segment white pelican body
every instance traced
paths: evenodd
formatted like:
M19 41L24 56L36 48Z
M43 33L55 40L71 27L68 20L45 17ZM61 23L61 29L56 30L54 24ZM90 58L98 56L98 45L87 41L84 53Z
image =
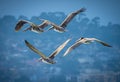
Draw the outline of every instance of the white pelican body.
M31 26L22 31L25 32L29 30L33 32L38 33L44 32L44 30L42 30L50 24L50 22L46 20L43 21L42 19L43 23L39 25L37 25L29 21L24 20L20 20L16 25L15 27L15 31L19 31L23 26L23 25L28 23L28 24Z
M51 26L48 30L54 29L57 33L58 32L62 33L66 31L65 28L66 26L67 28L68 23L78 14L85 11L87 9L84 8L82 8L69 14L68 15L60 25L57 25L53 23L51 23L52 27Z
M63 56L65 56L69 53L74 49L81 45L82 44L89 44L95 41L98 42L103 45L109 47L113 47L108 44L98 39L94 38L85 38L81 37L83 38L78 39L74 44L67 49Z
M66 40L63 44L61 44L52 54L51 53L49 57L46 57L43 53L38 50L33 46L26 40L25 41L26 46L30 48L30 49L41 56L41 58L39 58L39 61L41 61L48 64L54 64L56 62L53 60L58 53L64 48L71 39Z

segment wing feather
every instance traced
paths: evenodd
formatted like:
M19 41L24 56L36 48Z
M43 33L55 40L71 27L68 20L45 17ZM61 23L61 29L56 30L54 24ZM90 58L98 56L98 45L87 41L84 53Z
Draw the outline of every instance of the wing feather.
M65 19L61 24L60 27L61 27L65 28L72 19L78 14L85 11L87 9L84 8L82 8L78 10L69 14L68 15Z
M39 28L45 29L44 28L51 24L51 22L47 20L45 20L45 18L43 23L39 25Z
M95 40L95 41L100 43L105 46L109 47L113 47L112 46L100 40L96 39Z
M24 20L20 20L16 25L15 27L15 31L19 31L22 27L24 24L28 23L28 22Z
M56 50L48 57L52 59L64 48L71 39L69 39L67 40L56 49Z
M25 41L26 46L36 53L40 55L41 57L45 59L46 57L43 53L38 50L33 46L26 40Z
M67 49L63 56L65 56L69 53L74 49L76 48L82 44L82 42L77 42L75 43Z

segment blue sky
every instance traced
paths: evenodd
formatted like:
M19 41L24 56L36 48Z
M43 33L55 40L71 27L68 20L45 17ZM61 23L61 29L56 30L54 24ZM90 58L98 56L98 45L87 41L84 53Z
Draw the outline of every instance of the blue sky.
M65 12L67 14L82 7L88 8L87 9L86 13L87 17L92 18L96 16L100 17L101 19L101 23L104 24L108 23L110 21L114 23L119 23L120 25L119 13L120 15L120 4L119 6L120 0L0 0L0 17L4 16L5 15L13 15L17 17L20 15L24 15L28 17L35 16L39 16L41 12L54 12L58 11Z

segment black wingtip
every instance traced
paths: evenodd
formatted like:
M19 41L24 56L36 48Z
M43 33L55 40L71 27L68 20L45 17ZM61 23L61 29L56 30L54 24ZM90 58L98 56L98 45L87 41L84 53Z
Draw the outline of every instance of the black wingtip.
M24 40L27 45L28 43L28 41L26 40Z
M84 7L79 10L82 12L86 11L86 7L85 9Z
M103 45L109 47L113 47L111 45L104 43L102 43Z
M110 44L108 47L112 47Z

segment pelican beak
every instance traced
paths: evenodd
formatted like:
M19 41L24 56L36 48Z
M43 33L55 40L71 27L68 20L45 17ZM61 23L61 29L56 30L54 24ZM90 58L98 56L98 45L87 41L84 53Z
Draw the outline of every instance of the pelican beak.
M55 61L50 64L55 64L56 62Z
M35 61L37 62L42 62L42 59L40 58Z
M23 32L25 32L29 30L30 29L27 29L23 30Z
M46 20L44 19L36 18L39 20L43 22Z
M64 30L64 32L68 32L68 30Z

